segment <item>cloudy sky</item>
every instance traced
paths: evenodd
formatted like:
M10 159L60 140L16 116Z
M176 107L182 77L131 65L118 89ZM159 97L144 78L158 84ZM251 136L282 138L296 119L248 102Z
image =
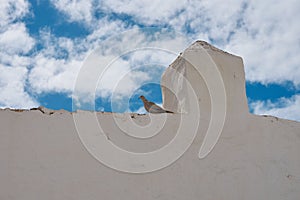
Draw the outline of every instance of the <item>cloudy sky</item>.
M296 0L268 0L262 1L222 0L150 0L29 0L1 0L0 9L0 108L29 108L41 105L53 109L61 109L72 110L72 97L78 74L82 73L82 68L91 58L91 53L96 58L108 67L98 65L106 71L98 80L94 98L95 109L103 111L130 112L144 112L141 102L136 98L142 93L154 102L161 103L161 96L159 84L161 75L167 66L187 47L195 40L204 40L231 53L242 56L244 60L247 84L246 86L250 112L261 114L269 114L288 119L300 120L300 3ZM76 106L85 109L90 109L88 100ZM88 84L92 81L86 78L83 84Z

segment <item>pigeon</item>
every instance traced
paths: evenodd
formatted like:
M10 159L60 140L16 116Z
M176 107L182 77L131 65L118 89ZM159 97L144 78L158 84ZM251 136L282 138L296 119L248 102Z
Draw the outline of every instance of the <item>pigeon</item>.
M154 103L149 101L143 96L143 95L139 97L143 102L145 108L147 112L152 113L156 113L154 114L161 113L174 113L174 112L166 110L165 110L159 106Z

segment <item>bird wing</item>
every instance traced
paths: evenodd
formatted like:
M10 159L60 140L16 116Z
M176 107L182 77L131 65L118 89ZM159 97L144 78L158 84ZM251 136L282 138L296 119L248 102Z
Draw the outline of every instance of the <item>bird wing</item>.
M165 113L166 111L164 109L152 102L148 102L149 104L149 112L152 113Z

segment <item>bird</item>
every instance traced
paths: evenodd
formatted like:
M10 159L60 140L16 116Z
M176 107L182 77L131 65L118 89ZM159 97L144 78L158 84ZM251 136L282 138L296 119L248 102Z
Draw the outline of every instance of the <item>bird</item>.
M147 112L156 114L161 113L174 113L174 112L166 110L165 110L159 106L154 103L149 101L148 101L142 94L139 98L143 101L144 107L145 108Z

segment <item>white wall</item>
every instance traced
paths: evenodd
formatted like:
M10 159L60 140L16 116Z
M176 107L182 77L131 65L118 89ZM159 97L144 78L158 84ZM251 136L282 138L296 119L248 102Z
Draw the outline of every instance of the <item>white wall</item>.
M162 81L174 94L163 87L164 107L178 114L148 115L100 113L93 113L86 111L71 113L64 111L56 111L52 114L36 110L26 111L0 110L0 199L44 200L79 199L89 200L108 199L159 199L163 200L202 199L222 200L237 199L270 199L275 200L300 199L300 123L268 116L256 116L248 113L247 102L245 94L245 79L242 59L219 50L204 42L196 42L181 55L165 72ZM118 153L101 147L114 143L121 148L134 152L152 152L163 147L178 137L182 139L168 152L163 152L159 158L141 157L124 157L119 157ZM126 173L112 168L120 168L128 171L143 172L164 163L173 156L181 155L180 151L186 148L179 142L188 141L194 130L189 129L197 124L196 138L180 158L170 165L162 169L147 173ZM199 148L205 143L203 150L204 159L198 159ZM154 132L158 133L154 136L144 140L127 135L131 134L136 137L149 137ZM224 85L220 87L216 74L217 70ZM217 127L222 124L222 131L218 139ZM224 125L222 121L222 109L226 110ZM104 165L106 155L113 159ZM178 68L184 79L173 70ZM187 89L190 82L192 90ZM177 131L184 126L183 132ZM94 122L98 121L101 129ZM151 158L156 162L148 162ZM218 89L216 92L209 89ZM222 99L225 93L226 100ZM217 143L213 146L215 138ZM210 128L210 123L214 123Z

